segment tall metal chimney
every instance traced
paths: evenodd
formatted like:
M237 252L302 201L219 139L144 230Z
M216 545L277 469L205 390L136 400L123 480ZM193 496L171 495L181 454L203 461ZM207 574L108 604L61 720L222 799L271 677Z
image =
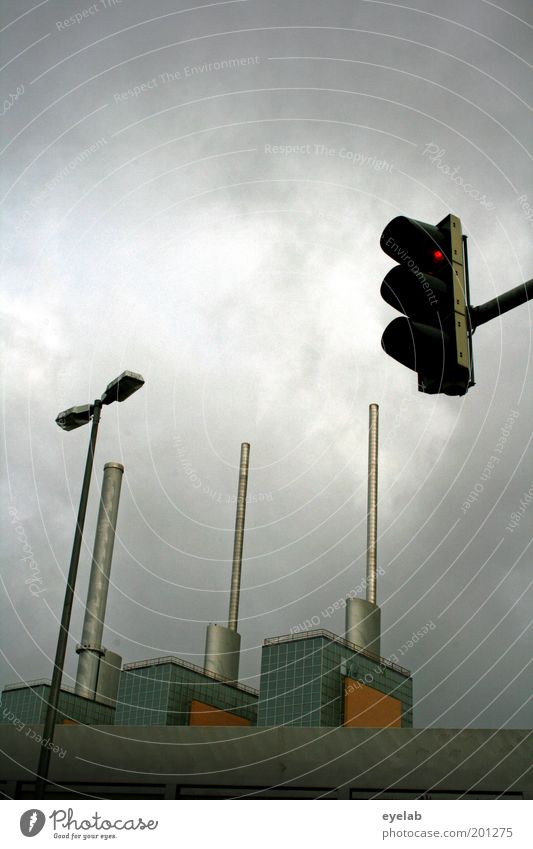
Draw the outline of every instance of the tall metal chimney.
M101 645L103 630L113 550L122 479L124 468L119 462L107 462L104 467L104 471L100 505L97 522L91 569L81 643L76 650L79 656L75 693L84 697L94 699L97 691L100 661L107 651Z
M237 632L239 606L245 519L250 447L249 443L241 443L241 449L233 555L228 624L227 627L216 624L210 624L207 629L204 666L207 669L227 679L237 681L239 672L240 650L241 637Z
M237 631L242 564L242 557L244 534L247 489L248 479L250 445L242 442L241 448L237 503L235 529L230 599L229 608L228 628L233 631Z
M367 601L376 604L377 556L377 494L378 472L378 436L379 406L374 403L369 406L369 435L368 458L368 487L367 510L367 578L366 595Z
M346 605L346 639L356 645L378 656L380 655L381 612L376 603L377 563L377 495L378 473L378 430L379 408L377 404L371 404L369 408L368 484L367 509L367 551L366 574L366 599L358 598L348 598Z

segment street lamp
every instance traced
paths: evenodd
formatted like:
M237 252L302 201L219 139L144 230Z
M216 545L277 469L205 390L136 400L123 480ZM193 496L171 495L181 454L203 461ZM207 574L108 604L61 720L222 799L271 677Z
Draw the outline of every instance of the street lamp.
M74 407L60 413L55 420L63 430L69 431L86 424L92 419L92 424L73 545L54 665L40 751L35 794L35 798L40 799L44 797L48 777L50 758L53 741L67 642L85 518L98 428L102 406L126 399L145 383L141 375L126 371L109 383L100 399L95 400L93 404Z

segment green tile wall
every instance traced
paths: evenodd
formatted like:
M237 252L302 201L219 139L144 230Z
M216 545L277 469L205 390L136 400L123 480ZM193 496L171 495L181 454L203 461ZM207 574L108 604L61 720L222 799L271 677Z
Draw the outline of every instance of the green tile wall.
M314 726L335 727L343 724L343 673L368 684L381 692L399 699L402 705L402 727L412 727L412 679L375 661L323 636L308 637L263 646L261 672L260 694L257 724L261 726L284 725L305 727Z

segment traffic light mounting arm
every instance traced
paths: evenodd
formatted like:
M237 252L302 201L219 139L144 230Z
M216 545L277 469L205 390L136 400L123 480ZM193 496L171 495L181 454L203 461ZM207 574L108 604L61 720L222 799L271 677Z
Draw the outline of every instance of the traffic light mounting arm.
M479 326L524 303L529 300L533 300L533 278L489 301L479 306L470 308L470 323L472 330Z

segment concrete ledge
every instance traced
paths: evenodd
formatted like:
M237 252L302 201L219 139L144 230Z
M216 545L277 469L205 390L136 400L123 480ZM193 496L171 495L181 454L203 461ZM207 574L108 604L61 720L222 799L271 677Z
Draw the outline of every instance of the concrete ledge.
M180 795L180 787L226 788L259 789L303 789L345 798L361 793L397 790L399 798L406 798L405 793L511 794L533 799L533 731L509 730L290 728L146 727L84 726L57 727L54 741L63 754L52 754L50 778L58 784L57 799L61 787L88 783L100 798L113 797L113 785L138 785L140 793L154 794L143 788L159 786L157 793ZM32 782L38 758L39 743L14 727L0 728L0 780L11 783ZM33 732L39 733L43 727L34 725Z

